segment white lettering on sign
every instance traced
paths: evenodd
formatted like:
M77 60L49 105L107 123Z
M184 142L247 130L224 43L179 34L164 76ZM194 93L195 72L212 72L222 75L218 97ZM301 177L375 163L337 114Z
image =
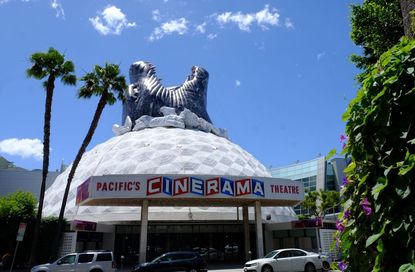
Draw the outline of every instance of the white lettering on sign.
M97 182L96 185L96 191L104 191L102 192L109 191L139 191L141 187L141 185L139 181L122 181L120 182Z

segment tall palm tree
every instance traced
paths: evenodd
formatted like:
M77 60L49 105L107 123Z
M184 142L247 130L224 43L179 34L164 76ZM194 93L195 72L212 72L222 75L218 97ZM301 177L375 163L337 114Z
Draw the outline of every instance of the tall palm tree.
M58 226L52 250L52 254L56 254L58 248L62 226L65 208L71 183L75 174L77 168L86 149L90 142L97 127L99 120L104 108L107 104L111 105L115 103L117 99L125 102L124 92L127 88L125 77L120 74L120 70L118 65L110 64L106 63L104 67L96 65L93 72L85 74L80 80L84 81L84 85L80 89L78 95L79 98L89 98L93 96L100 96L98 104L90 126L73 163L69 174L61 206L58 222Z
M406 36L411 39L415 39L415 1L411 0L400 0L400 3L402 14L404 26Z
M26 70L26 76L41 80L45 78L47 79L42 83L46 91L46 95L44 117L44 125L43 156L42 179L39 200L39 204L37 212L37 217L35 223L35 227L29 263L31 267L36 257L36 248L38 240L43 207L45 188L49 165L50 133L50 127L52 107L52 101L56 78L60 78L62 83L66 85L76 85L76 76L73 74L74 70L74 64L70 61L65 59L65 56L52 47L46 53L38 52L31 55L30 60L32 66Z

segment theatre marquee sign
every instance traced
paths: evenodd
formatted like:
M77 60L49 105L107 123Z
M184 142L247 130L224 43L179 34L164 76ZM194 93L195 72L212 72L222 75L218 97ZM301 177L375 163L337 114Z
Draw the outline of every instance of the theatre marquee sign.
M154 200L158 199L168 202L176 199L187 200L220 200L224 201L249 200L258 200L270 204L280 202L285 205L290 204L294 205L304 199L304 191L302 182L284 179L260 177L228 176L184 175L106 175L102 176L92 176L77 188L76 205L100 205L100 201L108 204L108 200L116 201L117 199L128 200L136 200L143 199Z

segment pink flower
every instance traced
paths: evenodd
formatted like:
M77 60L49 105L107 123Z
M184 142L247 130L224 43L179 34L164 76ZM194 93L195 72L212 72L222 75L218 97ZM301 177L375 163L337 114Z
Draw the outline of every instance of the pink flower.
M348 184L349 184L350 181L346 178L348 177L343 177L343 183L342 181L341 189L342 189Z
M339 237L336 237L336 247L339 248L341 241Z
M348 139L348 137L346 135L342 134L341 134L340 138L340 142L342 145L342 149L345 149L346 147L346 143Z
M348 266L346 265L348 264L342 261L341 260L338 264L339 268L341 271L345 271L346 270Z
M348 219L350 217L351 213L351 211L350 210L346 210L344 213L344 219Z
M338 219L336 222L336 227L339 232L343 232L345 228L343 224Z
M367 197L365 197L361 204L363 210L366 215L368 216L372 214L372 209L371 204L368 200Z

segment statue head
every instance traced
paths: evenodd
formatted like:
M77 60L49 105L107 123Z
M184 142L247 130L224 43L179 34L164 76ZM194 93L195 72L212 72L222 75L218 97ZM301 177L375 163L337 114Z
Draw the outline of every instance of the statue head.
M131 84L137 83L140 78L147 77L152 75L156 76L155 70L155 66L150 63L151 62L141 61L137 61L130 66L129 73L130 80Z

